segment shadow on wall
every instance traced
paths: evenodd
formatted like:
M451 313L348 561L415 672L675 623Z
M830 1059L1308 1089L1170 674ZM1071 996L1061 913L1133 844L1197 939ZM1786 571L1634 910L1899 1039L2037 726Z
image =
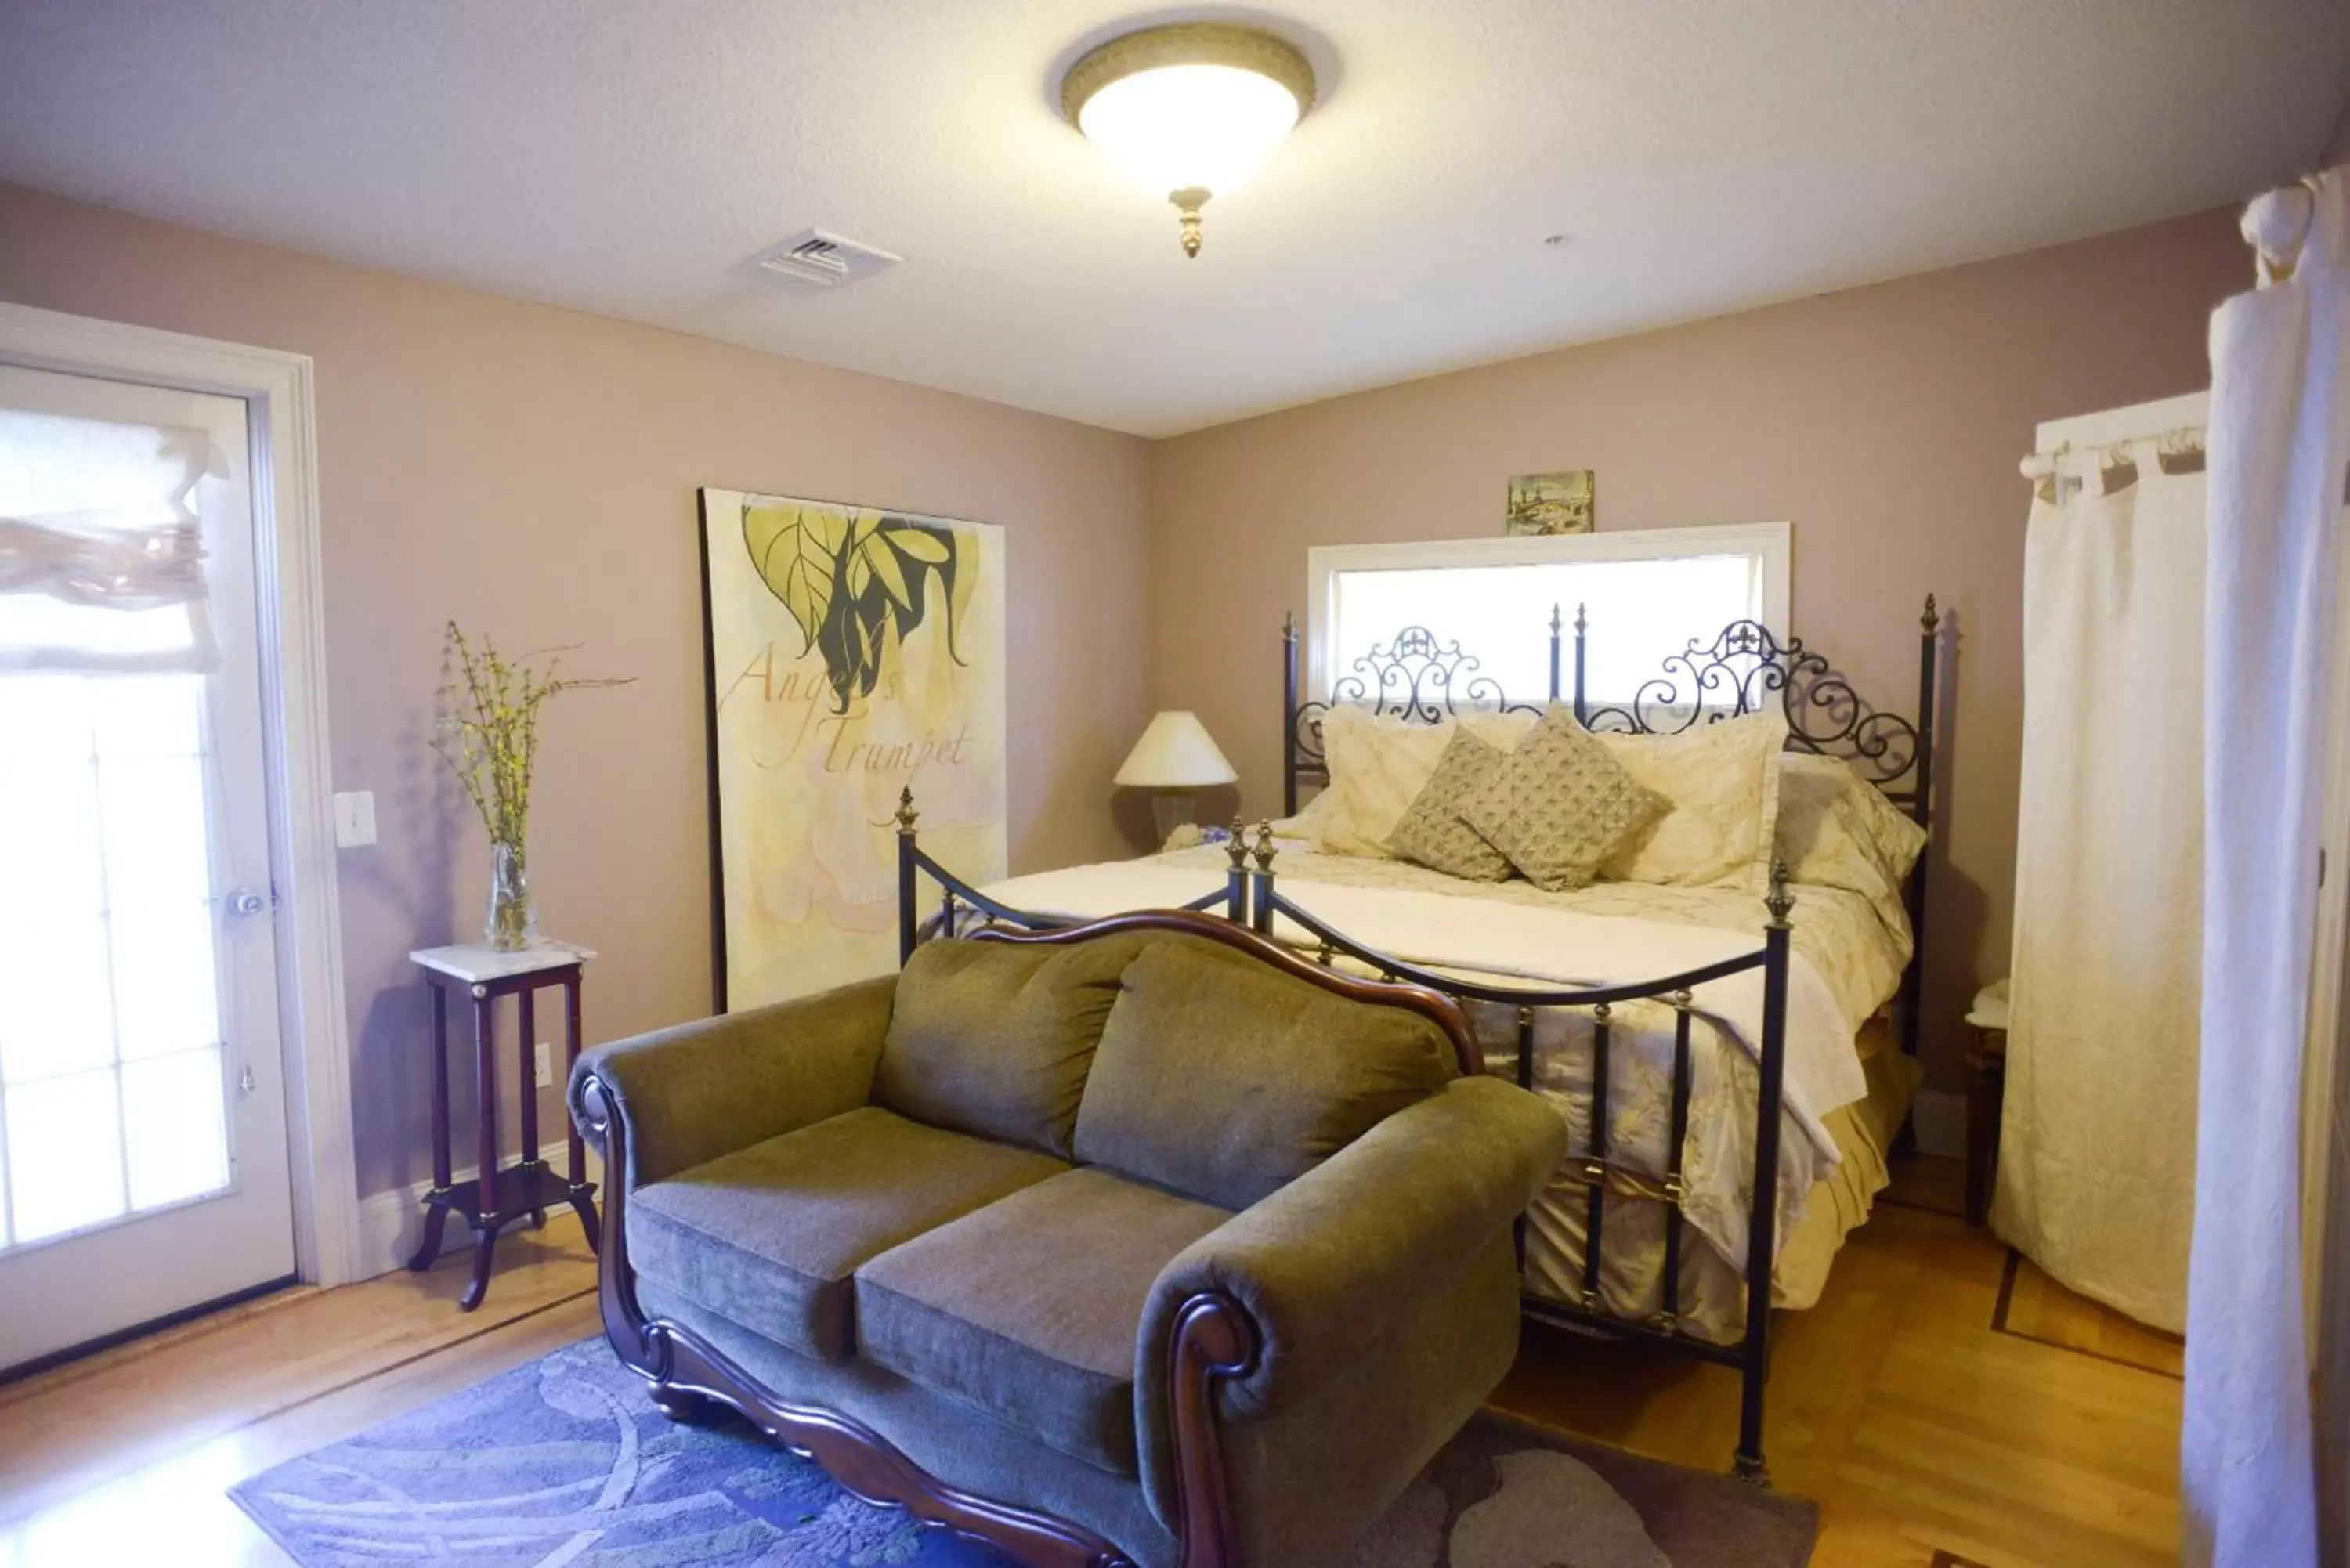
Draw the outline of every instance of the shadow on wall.
M1929 956L1922 980L1919 1055L1928 1071L1929 1088L1953 1088L1959 1084L1966 1044L1964 1017L1981 981L1975 961L1991 916L1991 901L1981 886L1955 868L1948 856L1958 799L1956 759L1960 754L1964 716L1958 696L1963 651L1963 613L1955 606L1942 609L1934 707L1936 715L1925 945ZM2004 961L1994 965L2003 974Z
M349 976L352 991L369 990L369 999L354 1044L353 1099L360 1191L372 1194L429 1178L432 1005L426 983L404 957L407 950L481 939L478 924L469 931L455 919L457 864L463 834L479 825L459 783L430 747L431 731L411 721L394 754L402 760L389 792L394 801L387 820L416 824L416 841L407 856L359 856L345 862L342 875L346 905L365 901L371 914L409 934L391 971ZM470 1023L462 1008L452 1008L451 1032L452 1130L454 1147L471 1148L473 1096Z

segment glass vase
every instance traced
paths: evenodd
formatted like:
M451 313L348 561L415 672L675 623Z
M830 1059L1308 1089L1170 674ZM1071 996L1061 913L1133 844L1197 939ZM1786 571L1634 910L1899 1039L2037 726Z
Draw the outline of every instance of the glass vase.
M524 847L519 842L493 841L492 881L485 929L489 947L497 951L520 951L533 945L537 936L535 907L530 894Z

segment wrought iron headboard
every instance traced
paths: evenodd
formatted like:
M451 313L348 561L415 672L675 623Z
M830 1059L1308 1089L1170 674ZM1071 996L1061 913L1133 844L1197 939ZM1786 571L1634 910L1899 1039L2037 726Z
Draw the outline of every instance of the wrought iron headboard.
M1759 711L1775 694L1788 718L1788 748L1846 760L1923 826L1929 822L1939 617L1935 597L1929 594L1921 616L1918 719L1914 722L1866 702L1844 674L1795 637L1782 638L1751 618L1732 622L1710 640L1694 639L1623 703L1594 705L1585 696L1589 620L1582 605L1573 623L1571 666L1565 661L1565 627L1555 607L1549 625L1549 702L1570 701L1578 720L1596 732L1663 734ZM1328 701L1300 701L1299 629L1293 613L1283 631L1284 814L1295 815L1300 780L1327 781L1321 722L1333 704L1357 705L1374 713L1431 725L1470 711L1542 711L1543 703L1512 700L1458 640L1445 641L1422 626L1406 627L1388 643L1375 645L1332 681Z

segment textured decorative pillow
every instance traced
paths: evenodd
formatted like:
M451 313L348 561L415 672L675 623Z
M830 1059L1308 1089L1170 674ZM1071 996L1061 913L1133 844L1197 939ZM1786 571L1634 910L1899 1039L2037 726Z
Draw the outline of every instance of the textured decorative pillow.
M1786 863L1791 882L1846 889L1867 898L1888 929L1906 938L1908 927L1903 883L1927 837L1926 831L1898 810L1877 788L1838 758L1788 752L1779 758L1780 792L1775 836L1777 857Z
M1760 713L1693 725L1686 731L1662 735L1604 733L1598 739L1638 782L1666 798L1671 807L1649 831L1621 846L1601 869L1607 879L1674 886L1740 885L1759 893L1767 891L1778 808L1780 771L1777 763L1787 736L1784 711L1774 703Z
M1364 709L1344 704L1332 707L1322 719L1324 754L1335 803L1326 815L1316 815L1315 846L1323 853L1383 858L1391 856L1384 845L1432 774L1455 730L1464 726L1506 752L1533 726L1535 718L1528 713L1479 713L1432 724L1371 713Z
M1385 843L1394 856L1463 879L1499 883L1512 876L1512 860L1481 836L1460 814L1461 804L1479 791L1507 760L1508 754L1466 728L1456 726L1433 774Z
M1517 748L1486 774L1483 784L1457 807L1464 822L1530 880L1549 891L1565 891L1587 886L1612 853L1666 810L1668 803L1643 786L1562 706L1553 706Z

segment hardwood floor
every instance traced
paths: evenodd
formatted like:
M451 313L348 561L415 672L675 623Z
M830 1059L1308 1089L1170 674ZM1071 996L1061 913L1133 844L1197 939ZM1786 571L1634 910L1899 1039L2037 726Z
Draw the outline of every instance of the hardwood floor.
M1950 1212L1950 1172L1927 1161L1895 1193L1927 1208L1886 1202L1847 1244L1818 1307L1785 1317L1774 1361L1768 1446L1776 1483L1824 1503L1817 1568L2146 1564L2176 1561L2177 1344L2125 1322L2029 1271ZM224 1494L236 1480L597 1332L592 1259L568 1217L507 1240L487 1303L470 1316L453 1307L465 1271L454 1254L428 1277L397 1273L339 1292L292 1291L0 1390L0 1568L82 1568L90 1564L284 1564L287 1560ZM1531 1329L1525 1353L1493 1402L1511 1412L1669 1459L1710 1468L1726 1465L1734 1432L1737 1383L1725 1370ZM1993 1324L2007 1283L2007 1327Z
M1986 1233L1960 1219L1948 1162L1919 1161L1846 1243L1818 1306L1781 1319L1768 1401L1766 1449L1776 1486L1822 1501L1824 1524L1814 1568L1928 1568L1939 1563L2007 1568L2175 1564L2178 1553L2178 1344L2073 1294L2022 1263L2004 1329L1995 1325L2011 1255ZM1739 1389L1734 1373L1652 1353L1530 1329L1529 1344L1493 1403L1527 1418L1590 1434L1636 1451L1695 1466L1725 1467L1734 1438Z
M593 1257L567 1212L540 1231L510 1231L500 1244L500 1264L483 1308L466 1315L454 1303L466 1281L470 1256L452 1253L428 1276L399 1272L338 1291L294 1290L0 1389L0 1568L109 1568L150 1563L195 1568L290 1562L224 1493L235 1481L597 1332Z

